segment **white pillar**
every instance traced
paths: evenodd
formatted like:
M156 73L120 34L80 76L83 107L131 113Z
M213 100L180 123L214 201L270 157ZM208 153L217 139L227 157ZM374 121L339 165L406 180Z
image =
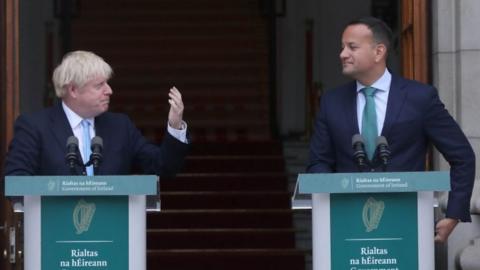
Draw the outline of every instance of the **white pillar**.
M476 168L479 172L480 135L479 114L478 106L480 102L480 36L476 34L480 23L480 0L436 0L432 2L433 56L432 54L434 84L438 88L440 96L446 107L462 128L473 147L477 157ZM469 257L468 253L474 249L478 255L480 250L478 244L471 246L472 240L480 236L480 213L478 205L480 192L475 192L472 201L473 223L460 223L448 240L448 270L455 270L455 258L463 258L466 263ZM434 157L434 165L436 170L448 170L449 166L437 152ZM440 203L444 205L446 197L442 196ZM471 269L480 269L480 265L476 267Z

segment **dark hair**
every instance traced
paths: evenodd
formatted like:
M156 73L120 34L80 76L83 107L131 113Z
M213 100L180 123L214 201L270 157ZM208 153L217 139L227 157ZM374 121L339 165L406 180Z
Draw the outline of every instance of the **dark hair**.
M372 32L374 41L385 45L387 49L387 53L389 53L392 40L392 35L393 37L392 31L388 25L383 21L377 18L368 16L369 17L363 17L350 21L346 26L361 24L366 25Z

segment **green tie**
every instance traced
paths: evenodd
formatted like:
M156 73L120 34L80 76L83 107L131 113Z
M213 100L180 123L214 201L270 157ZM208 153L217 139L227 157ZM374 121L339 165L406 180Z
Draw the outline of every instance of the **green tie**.
M362 135L366 143L366 151L369 159L372 160L375 149L375 142L378 135L377 120L374 96L377 89L372 87L366 87L361 90L365 96L366 101L363 113L362 124Z

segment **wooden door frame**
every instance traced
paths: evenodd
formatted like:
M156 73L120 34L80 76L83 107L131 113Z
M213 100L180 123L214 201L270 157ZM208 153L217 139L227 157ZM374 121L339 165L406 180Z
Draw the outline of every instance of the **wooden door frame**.
M1 269L9 270L14 269L22 269L24 266L18 263L14 266L10 263L8 258L9 254L9 228L16 227L17 222L9 202L5 199L4 195L3 167L5 154L7 150L8 144L13 135L13 124L16 117L18 116L20 108L19 103L19 0L0 0L0 40L2 41L0 45L0 84L0 131L2 136L0 136L0 170L2 177L0 180L0 226L4 228L0 232L0 265ZM19 262L18 253L15 253L16 261ZM4 257L4 250L7 250L7 258Z
M407 78L419 81L425 83L431 83L431 41L431 29L430 20L431 22L430 9L431 5L429 0L402 0L401 5L401 29L400 31L402 63L402 75Z
M400 37L401 43L402 75L406 78L419 81L430 85L432 81L431 64L431 53L432 49L431 44L431 5L430 0L402 0L401 5L401 28ZM426 159L426 169L430 171L433 167L433 149L430 145Z

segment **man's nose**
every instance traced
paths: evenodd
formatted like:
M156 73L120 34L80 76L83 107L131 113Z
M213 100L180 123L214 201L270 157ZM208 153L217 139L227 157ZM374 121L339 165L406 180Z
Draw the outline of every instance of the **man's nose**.
M109 84L106 84L105 89L105 94L108 95L112 95L113 93L113 91Z
M348 53L346 48L342 48L339 55L340 59L344 59L348 57Z

